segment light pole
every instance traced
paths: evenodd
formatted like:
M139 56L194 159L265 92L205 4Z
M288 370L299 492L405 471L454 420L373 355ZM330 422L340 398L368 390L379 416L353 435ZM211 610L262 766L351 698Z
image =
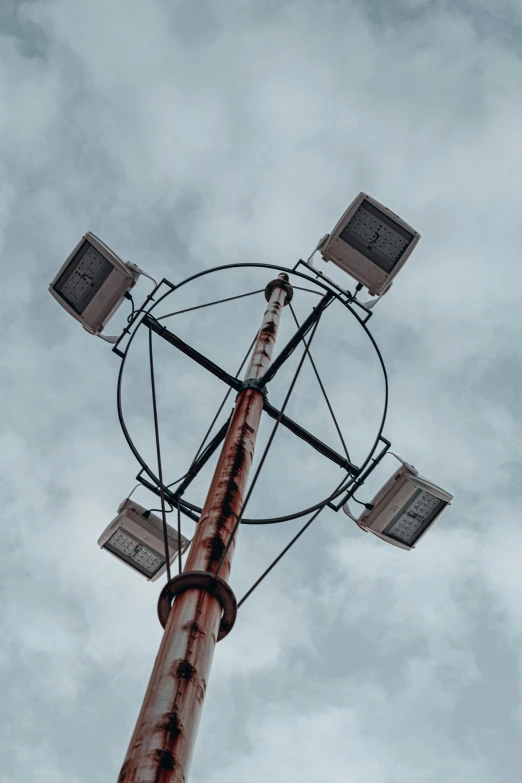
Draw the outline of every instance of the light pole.
M167 572L169 580L160 594L157 613L165 631L118 783L186 783L216 642L231 630L238 609L327 506L337 513L341 508L364 530L401 549L411 550L451 502L452 496L420 475L405 461L368 504L355 497L392 447L383 434L388 406L388 379L383 357L367 325L375 300L363 303L356 296L363 287L380 298L385 294L419 240L419 234L394 213L363 192L351 204L333 230L322 239L306 263L300 260L293 269L251 262L226 265L199 271L177 284L163 278L136 309L131 291L143 270L121 258L93 234L87 233L69 256L50 285L51 294L88 332L114 344L113 353L121 359L117 388L117 410L124 437L142 469L136 477L140 484L161 498L162 520L128 497L120 505L117 516L98 540L101 547L152 581ZM271 269L283 272L264 289L268 306L253 345L245 381L228 372L163 325L166 318L263 292L263 288L154 317L153 312L171 294L203 276L243 267ZM384 402L382 416L374 442L362 464L354 464L309 348L320 318L332 303L350 313L366 334L377 355L384 379ZM185 475L166 487L163 479L153 363L152 332L230 387ZM343 471L340 483L327 496L307 508L277 517L245 518L245 510L279 424ZM122 404L123 372L133 339L143 328L149 330L149 355L158 476L140 453L125 423ZM237 604L228 582L238 524L276 524L310 515L308 520ZM343 455L285 414L285 409L306 356L310 362L342 443ZM291 304L290 308L297 330L271 362L282 308L291 301L294 287L322 297L300 326ZM280 411L269 402L266 387L295 350L305 346ZM222 444L222 448L203 509L185 499L183 494ZM311 263L316 251L357 281L355 295L336 283ZM181 512L198 524L183 573L170 580L170 564L179 556L190 542L181 535ZM262 411L276 421L246 493ZM119 337L105 336L102 330L125 298L133 308ZM230 392L238 393L232 418L210 437ZM166 522L166 503L178 510L178 535ZM366 508L358 518L353 517L348 503L352 499ZM308 286L290 285L290 275Z
M235 540L231 544L220 568L220 577L210 577L218 569L242 507L264 402L263 393L255 387L255 381L261 379L270 365L282 307L292 294L287 274L282 274L267 287L268 303L244 381L253 381L252 387L239 392L232 417L182 576L171 579L171 594L181 589L169 614L161 644L133 735L118 779L119 783L184 783L187 779L216 642L219 636L223 607L216 595L219 591L233 601L231 591L222 583L229 575ZM221 634L229 629L221 627Z

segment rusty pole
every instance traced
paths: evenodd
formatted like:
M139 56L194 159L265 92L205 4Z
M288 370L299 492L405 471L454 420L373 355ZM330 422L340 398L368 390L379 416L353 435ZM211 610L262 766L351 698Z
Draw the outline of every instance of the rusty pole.
M117 783L186 783L223 610L217 598L204 589L192 588L178 594L171 609L143 703ZM242 507L263 407L263 394L255 388L245 388L239 393L229 427L189 553L182 578L189 572L215 573ZM293 292L285 273L267 285L266 294L268 304L244 380L260 379L270 365L282 308ZM230 571L235 540L220 569L220 577L227 581Z

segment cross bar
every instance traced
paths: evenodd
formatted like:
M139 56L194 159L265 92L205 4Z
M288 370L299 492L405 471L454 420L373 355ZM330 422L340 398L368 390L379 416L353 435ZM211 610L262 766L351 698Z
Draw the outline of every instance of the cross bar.
M358 475L359 469L355 465L317 438L287 416L283 414L280 420L280 424L282 425L306 442L319 452L344 469L353 475ZM280 415L280 411L265 400L264 409L269 416L273 419L278 419Z
M142 323L178 349L238 392L244 387L242 381L231 375L170 331L149 314L143 318ZM320 453L353 475L358 475L359 469L348 460L285 415L280 418L280 424L292 432L310 445ZM285 353L286 354L278 366L282 364L317 320L321 313L334 296L326 294L318 305L289 342L273 365L277 364L279 358ZM271 418L276 419L280 417L280 411L269 403L265 398L264 409ZM221 430L216 437L221 436ZM218 441L214 448L220 445ZM306 325L306 332L302 331ZM204 456L206 451L200 457Z
M215 452L225 438L230 422L230 417L223 425L189 469L188 474L175 491L172 496L175 501L183 494L193 480Z
M265 374L260 380L261 385L266 385L276 374L285 361L288 359L298 345L306 336L310 330L318 320L326 308L334 298L334 292L328 291L306 319L286 345L274 360Z
M194 360L214 375L239 392L242 387L242 382L237 378L228 373L206 357L170 331L149 314L146 314L142 321L143 324L173 345L190 358Z

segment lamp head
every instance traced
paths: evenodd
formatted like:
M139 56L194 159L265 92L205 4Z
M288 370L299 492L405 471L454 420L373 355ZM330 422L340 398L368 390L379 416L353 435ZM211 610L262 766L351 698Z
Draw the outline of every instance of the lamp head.
M66 311L82 324L86 330L95 335L100 334L108 321L118 308L128 290L134 286L139 274L137 269L127 264L94 235L88 232L79 242L60 269L49 287L50 293Z
M162 520L128 497L119 506L117 515L99 538L98 545L127 565L140 573L150 580L155 581L166 572L166 562ZM178 540L177 531L167 524L168 546L171 564L178 554ZM181 535L181 553L189 547L190 540Z
M407 463L403 463L375 496L356 521L362 529L397 547L407 550L411 550L451 503L453 496L419 475L415 468ZM348 503L344 503L343 510L351 517Z
M420 238L420 234L390 210L365 193L360 193L348 208L335 227L331 234L324 237L317 246L325 261L332 261L368 289L371 295L381 295L385 293L413 250Z

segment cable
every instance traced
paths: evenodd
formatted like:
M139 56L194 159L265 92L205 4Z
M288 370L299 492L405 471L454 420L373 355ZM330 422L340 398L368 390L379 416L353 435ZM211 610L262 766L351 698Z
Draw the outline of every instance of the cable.
M222 401L211 423L206 432L187 473L177 480L165 486L169 488L180 482L188 476L191 470L202 451L210 434L230 395L232 388L229 388ZM257 338L257 332L245 355L237 372L235 377L238 377L242 370L252 350ZM178 498L178 511L180 507L180 495Z
M181 515L180 500L180 496L178 496L177 509L177 528L178 550L178 573L181 574L182 572L182 563L181 531Z
M240 600L237 605L238 609L247 599L284 556L304 533L318 516L327 504L327 500L321 507L316 510L312 516L270 565L256 581ZM341 487L344 482L344 478L338 486L337 489Z
M144 516L149 519L150 514L155 513L153 512L162 513L162 509L158 509L152 508L144 512ZM165 513L172 513L174 509L172 505L169 501L165 501L170 507L171 508L165 510Z
M124 297L130 301L131 303L131 312L127 317L127 324L131 324L134 318L135 314L135 306L133 298L129 291L125 292Z
M374 506L372 504L359 501L353 494L352 494L349 499L354 501L358 504L363 506L367 509L369 510L373 510Z
M149 518L150 514L156 512L161 513L161 509L152 508L145 511L144 514L145 518ZM138 488L142 488L143 484L140 482L134 486L129 495L127 499L130 499L134 492ZM170 514L173 510L172 504L168 501L165 502L171 507L165 512Z
M140 481L139 483L135 485L128 496L127 500L128 499L130 499L133 494L138 487L142 487L143 486Z
M240 600L237 605L238 610L241 606L277 564L312 523L323 509L325 507L323 506L317 510L311 518L301 529L286 547L282 551L265 571Z
M232 391L232 388L229 388L222 401L209 427L206 432L193 460L188 471L181 477L165 486L169 488L179 483L189 475L191 469L200 455L211 432L222 410ZM245 355L234 377L238 377L242 370L253 348L257 338L257 332ZM178 510L179 508L179 497L178 499Z
M306 351L303 352L293 379L291 383L276 421L249 488L244 502L226 546L218 564L215 574L218 575L229 551L247 505L263 466L290 397L298 378L306 356ZM310 345L315 335L321 316L321 314L314 325L309 342Z
M155 283L155 287L152 292L149 293L141 306L136 311L133 298L129 291L125 293L124 297L130 300L132 305L132 311L130 315L127 319L129 325L126 330L122 333L121 338L127 332L129 328L137 319L140 314L144 312L149 302L153 300L153 296L158 287L157 281L149 275L141 270L139 272L151 280Z
M176 480L166 485L166 488L169 488L179 483L189 475L189 472L188 472Z
M327 394L308 346L304 337L303 336L302 340L319 384L325 400L331 415L338 434L340 438L347 460L350 461L350 456L343 436ZM300 325L293 308L290 302L289 306L293 317L298 329L300 328Z
M160 444L155 381L152 342L152 330L149 330L149 355L151 382L151 386L156 445L159 483L163 529L166 563L166 568L168 583L171 579L168 538L165 504L165 499L162 469Z
M296 290L299 290L316 294L316 295L323 296L324 294L319 291L312 289L296 286L292 284L292 288Z
M222 401L213 419L204 436L188 471L180 478L166 485L166 488L170 488L179 483L189 475L191 469L200 455L213 428L222 411L224 406L230 395L232 388L229 388ZM238 377L242 370L249 356L257 338L257 332L243 359L240 366L234 377Z
M157 321L161 321L165 319L176 315L193 311L218 304L231 301L242 298L254 295L260 293L264 293L265 289L261 289L247 293L214 301L208 303L177 311L162 316L157 319Z

